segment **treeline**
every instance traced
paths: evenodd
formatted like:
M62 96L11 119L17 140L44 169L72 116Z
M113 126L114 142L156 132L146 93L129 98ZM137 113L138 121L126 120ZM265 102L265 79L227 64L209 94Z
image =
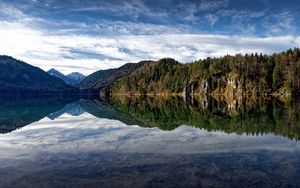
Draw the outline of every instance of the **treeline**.
M189 71L187 66L176 61L172 59L165 58L158 61L146 64L144 66L140 67L129 74L124 76L118 81L114 84L113 89L113 93L129 94L155 94L176 93L181 90L185 86L189 79Z
M300 139L300 123L299 125L300 118L299 103L295 102L288 106L284 106L276 100L268 101L268 103L257 104L251 107L246 105L236 109L236 113L233 115L230 108L224 104L218 102L212 98L210 102L206 108L203 108L199 98L195 97L190 101L185 101L183 97L175 96L164 97L144 96L113 96L111 100L115 106L125 114L132 119L135 119L138 125L148 127L157 127L163 130L173 130L182 125L187 125L192 126L210 131L221 131L227 133L245 134L254 135L261 135L270 133L298 140Z
M256 54L247 54L243 55L239 54L232 56L228 55L220 58L208 58L190 63L186 64L182 64L172 59L167 58L151 63L146 64L139 68L124 76L112 86L112 94L177 94L181 93L192 94L198 94L205 86L211 93L216 90L224 93L224 88L230 84L235 84L234 88L238 88L245 93L251 91L251 94L258 95L268 95L273 94L282 95L286 94L299 95L300 85L300 48L294 48L281 53L270 55ZM207 87L204 83L208 85Z

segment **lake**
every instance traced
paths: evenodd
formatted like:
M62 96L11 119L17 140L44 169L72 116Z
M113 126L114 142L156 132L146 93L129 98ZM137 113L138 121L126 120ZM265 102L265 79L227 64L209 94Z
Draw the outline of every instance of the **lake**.
M232 106L212 100L204 104L195 98L171 97L167 98L151 97L114 97L110 99L64 99L50 96L32 99L28 98L13 99L2 97L0 103L0 187L134 187L300 187L300 104L296 103L283 104L275 100Z

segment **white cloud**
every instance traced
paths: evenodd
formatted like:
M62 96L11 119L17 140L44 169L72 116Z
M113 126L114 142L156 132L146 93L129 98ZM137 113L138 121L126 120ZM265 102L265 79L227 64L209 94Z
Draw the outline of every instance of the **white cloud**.
M209 132L205 130L187 126L183 126L171 131L163 131L156 128L144 128L134 125L130 127L119 121L97 118L87 113L85 113L75 118L65 114L53 121L46 118L4 135L0 135L0 147L1 151L7 151L0 154L0 159L6 159L10 158L14 159L17 156L29 157L29 158L44 152L53 153L72 153L98 151L98 152L117 151L121 153L157 153L180 154L220 153L227 152L251 152L260 150L279 151L283 152L292 151L299 151L299 145L293 144L296 142L283 137L270 134L255 136L248 135L227 134L223 132L215 131Z
M98 32L103 33L106 35L120 34L122 35L143 34L160 34L162 33L167 34L171 34L187 32L187 29L183 26L179 27L179 26L175 27L175 26L164 25L147 23L137 23L129 21L125 22L119 21L102 21L101 19L101 22L97 23L96 26L92 25L89 29L93 30L94 29ZM186 16L186 19L193 19L191 18L187 18Z
M168 13L164 12L165 11L160 11L160 9L153 9L146 5L144 1L138 0L133 0L129 1L121 1L113 3L110 1L86 2L82 4L73 4L74 7L70 8L71 11L78 12L92 11L103 12L108 12L116 16L127 16L133 20L137 20L141 15L146 16L148 16L159 20L168 17Z
M266 53L278 52L296 46L300 46L299 37L290 35L286 36L268 37L264 38L252 36L238 36L191 34L184 34L192 31L184 25L171 25L143 23L131 21L119 21L99 20L92 24L85 22L78 22L70 20L64 20L54 21L50 19L46 20L39 17L33 17L18 9L12 5L0 2L0 54L9 55L46 70L52 68L56 68L65 73L76 71L89 74L100 69L104 69L118 67L128 62L137 62L142 60L151 59L155 60L166 57L174 58L182 62L188 62L203 58L210 56L221 56L229 54L259 52ZM226 10L218 11L213 14L206 14L206 19L212 27L221 16L232 17L236 27L253 34L256 30L255 25L243 23L241 20L264 17L265 10L259 12ZM183 20L195 22L199 20L195 15L199 11L205 11L228 6L228 0L222 0L212 1L203 0L197 6L194 4L179 4L177 8L183 13L185 9L188 14L182 14ZM108 9L112 12L118 12L121 14L129 14L137 17L142 14L148 15L153 17L152 13L160 12L155 18L165 18L169 16L165 13L147 7L142 1L134 1L131 3L124 2L124 5L116 5ZM279 24L269 25L271 33L282 33L285 28L293 30L291 25L293 18L289 12L284 12L275 17ZM102 9L108 6L91 7L91 8ZM72 11L86 11L80 8ZM90 35L84 35L85 31Z
M297 46L300 46L299 37L295 36L282 36L261 38L252 36L200 35L202 34L166 34L144 35L100 36L94 36L70 34L50 34L46 31L28 26L19 22L14 22L0 21L0 54L10 55L26 62L40 67L45 70L47 70L53 67L58 69L65 73L69 73L73 71L78 71L85 74L89 74L97 70L118 67L128 62L136 62L147 59L152 59L156 60L161 58L168 57L174 58L182 62L188 62L203 58L210 56L218 57L228 54L261 52L267 54L284 50Z
M205 17L205 18L212 27L217 21L218 19L218 17L213 14L207 14Z
M219 8L223 8L228 6L229 0L213 0L215 1L209 0L201 0L199 7L200 10L214 10Z
M269 22L267 22L266 27L270 28L269 29L269 34L281 34L285 32L287 29L290 33L294 32L294 24L293 26L294 19L293 15L289 12L285 11L286 12L282 12L279 14L270 16L268 19L269 19Z

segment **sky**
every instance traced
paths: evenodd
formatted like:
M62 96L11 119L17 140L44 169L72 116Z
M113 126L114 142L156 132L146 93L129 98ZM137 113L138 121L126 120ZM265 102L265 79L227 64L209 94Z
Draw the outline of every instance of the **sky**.
M101 69L115 68L130 62L136 63L142 60L156 60L166 57L173 58L183 63L190 62L208 57L219 57L227 54L232 55L239 53L264 53L269 54L300 46L300 2L295 0L164 0L55 0L0 0L0 55L9 55L45 70L54 68L66 74L73 72L80 72L87 75Z

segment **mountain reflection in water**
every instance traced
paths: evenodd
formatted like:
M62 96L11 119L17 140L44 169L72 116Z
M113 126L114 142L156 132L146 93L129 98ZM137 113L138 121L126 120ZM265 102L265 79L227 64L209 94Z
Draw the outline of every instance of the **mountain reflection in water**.
M157 97L130 97L122 96L120 97L114 97L108 100L99 99L93 100L81 99L76 101L53 98L46 98L26 100L15 100L0 104L0 132L3 133L11 132L15 129L22 127L39 120L47 116L49 119L54 120L63 114L67 113L73 116L79 116L85 112L99 118L105 118L114 120L118 120L128 125L138 125L142 127L156 127L162 130L172 130L182 125L187 125L204 129L208 131L221 131L227 133L245 134L256 135L269 133L286 137L298 140L300 137L300 103L294 103L286 106L275 101L269 101L265 103L252 106L240 106L234 109L224 104L212 100L204 107L196 98L189 102L180 97L171 97L167 98Z
M91 100L81 99L77 100L47 99L26 100L3 102L0 106L1 113L0 118L1 133L5 133L0 136L0 187L105 187L230 187L297 187L300 182L300 145L298 141L300 132L299 107L297 103L286 106L273 101L252 106L245 106L234 109L212 100L204 107L197 99L187 100L180 97L161 98L155 97L114 97L108 100Z

